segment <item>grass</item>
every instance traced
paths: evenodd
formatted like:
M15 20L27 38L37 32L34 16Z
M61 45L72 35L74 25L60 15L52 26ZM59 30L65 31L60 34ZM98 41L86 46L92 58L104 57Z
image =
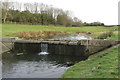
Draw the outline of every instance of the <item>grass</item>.
M114 31L112 37L109 37L106 39L111 40L119 40L120 38L119 39L120 36L118 36L118 31Z
M91 34L90 35L94 37L96 37L101 34L101 33L110 31L111 30L119 28L117 26L113 27L102 27L104 26L98 27L95 26L91 27L70 27L56 26L50 26L36 25L26 25L12 24L2 24L2 36L4 37L8 36L6 37L13 37L18 36L13 33L24 31L40 31L47 30L62 31L71 33L80 32L91 32Z
M104 52L85 61L82 61L69 68L62 76L62 78L118 78L118 47L114 48L112 48L112 49L106 52ZM120 49L120 46L119 47Z

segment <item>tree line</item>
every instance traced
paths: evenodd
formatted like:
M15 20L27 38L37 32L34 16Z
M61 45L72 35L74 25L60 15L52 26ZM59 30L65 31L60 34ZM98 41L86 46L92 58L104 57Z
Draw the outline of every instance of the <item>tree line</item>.
M69 11L65 11L61 9L53 7L54 6L44 4L42 3L24 3L24 4L16 2L10 2L6 0L6 1L1 2L2 7L0 7L2 10L2 23L11 23L24 24L39 25L58 25L67 26L65 27L70 26L68 27L72 26L76 27L83 26L103 26L104 24L100 22L96 22L90 23L83 22L79 19L76 17L74 17L70 14L73 14Z

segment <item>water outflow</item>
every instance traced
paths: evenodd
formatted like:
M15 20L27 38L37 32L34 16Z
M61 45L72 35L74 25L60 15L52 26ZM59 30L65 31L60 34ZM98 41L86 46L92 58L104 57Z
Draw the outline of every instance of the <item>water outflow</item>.
M48 44L46 44L42 43L41 46L41 52L37 54L40 55L44 55L48 54Z

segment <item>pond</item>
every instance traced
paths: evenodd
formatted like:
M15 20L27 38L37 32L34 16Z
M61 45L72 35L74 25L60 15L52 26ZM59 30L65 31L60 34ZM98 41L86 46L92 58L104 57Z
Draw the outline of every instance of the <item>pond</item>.
M11 53L7 52L8 53L3 53L3 57L2 55L3 61L3 67L2 71L3 69L2 76L4 78L59 78L69 67L68 62L78 62L82 60L78 57L70 56L56 55L46 54L42 53L45 55L39 55L39 53L37 54L32 54L26 55L16 56Z

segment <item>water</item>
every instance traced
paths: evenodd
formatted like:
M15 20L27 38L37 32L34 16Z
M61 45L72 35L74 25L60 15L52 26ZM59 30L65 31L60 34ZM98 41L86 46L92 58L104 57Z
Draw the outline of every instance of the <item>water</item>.
M50 39L51 40L92 40L93 38L87 35L83 34L70 34L66 35L56 36Z
M41 52L47 52L48 48L48 44L43 44L42 42L41 47Z
M40 55L45 55L49 54L48 51L48 44L43 44L42 42L41 47L41 52L37 54Z
M38 53L38 55L46 55L50 53L47 52L42 52Z
M3 78L58 78L70 67L65 63L72 62L76 62L82 60L79 57L69 56L54 55L48 54L44 55L32 54L24 55L16 56L11 53L3 53L3 72L2 74Z
M28 54L24 55L21 53L20 53L16 56L11 53L3 53L3 64L2 69L3 67L2 76L4 78L58 78L68 69L70 65L72 65L77 62L81 61L82 59L78 58L80 57L73 56L69 56L57 55L49 54L48 49L48 45L46 44L41 44L41 51L40 53L32 54ZM93 39L89 36L85 35L81 34L82 35L78 34L69 34L71 35L57 36L51 39L56 40L75 40L90 39L88 40Z

